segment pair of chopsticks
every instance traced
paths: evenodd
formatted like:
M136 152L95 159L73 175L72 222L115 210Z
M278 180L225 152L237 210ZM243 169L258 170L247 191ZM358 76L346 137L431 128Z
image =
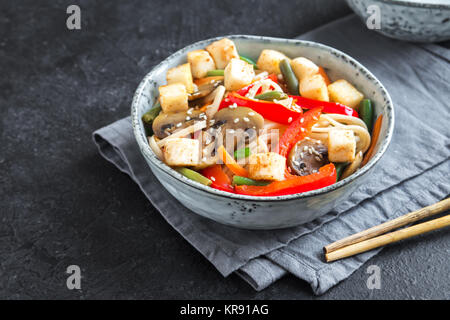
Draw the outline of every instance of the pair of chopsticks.
M446 211L450 209L450 198L439 202L402 216L366 230L355 234L330 244L324 247L326 261L329 262L352 256L364 252L395 242L434 230L442 228L450 225L450 214L442 217L395 231L385 234L387 232L417 221Z

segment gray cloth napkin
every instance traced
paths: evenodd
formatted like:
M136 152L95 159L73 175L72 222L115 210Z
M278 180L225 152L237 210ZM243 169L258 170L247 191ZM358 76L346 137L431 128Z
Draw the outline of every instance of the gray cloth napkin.
M333 211L317 220L298 227L273 231L257 231L241 230L225 226L199 216L185 208L163 188L153 175L139 151L134 138L129 118L122 119L94 132L93 138L103 156L132 178L168 222L190 243L199 251L225 276L235 272L257 290L262 290L289 272L311 284L314 294L321 294L347 277L381 249L375 250L332 263L325 263L322 250L323 246L344 237L440 200L450 194L450 131L448 126L450 93L448 81L450 74L450 50L433 45L417 45L388 39L366 29L356 17L351 15L308 33L299 38L320 42L337 48L349 54L361 62L373 72L388 89L395 104L396 126L391 146L373 172L370 181L356 191Z

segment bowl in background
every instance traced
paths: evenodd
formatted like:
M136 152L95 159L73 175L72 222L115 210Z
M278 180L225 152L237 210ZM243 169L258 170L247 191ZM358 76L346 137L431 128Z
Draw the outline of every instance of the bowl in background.
M325 188L298 194L270 197L258 197L234 194L211 188L189 179L174 170L158 159L149 146L141 118L154 104L158 96L158 87L166 83L166 70L186 62L186 53L193 50L202 49L219 38L215 38L198 42L181 49L156 66L140 83L134 95L131 111L131 119L135 136L141 152L155 176L167 190L171 194L185 206L197 214L230 226L249 229L273 229L290 227L309 222L329 212L341 201L347 197L368 178L375 165L385 152L391 140L394 126L394 113L392 101L388 93L381 83L364 67L351 57L335 49L315 42L243 35L226 36L234 41L240 53L256 60L263 49L276 49L291 57L305 56L326 69L331 80L344 79L349 81L368 98L373 101L376 116L383 114L383 124L373 157L364 167L345 179Z
M401 40L416 42L436 42L450 40L450 0L346 0L348 4L352 9L362 20L364 24L371 15L368 11L368 6L378 6L381 18L380 25L381 29L373 29L386 36Z

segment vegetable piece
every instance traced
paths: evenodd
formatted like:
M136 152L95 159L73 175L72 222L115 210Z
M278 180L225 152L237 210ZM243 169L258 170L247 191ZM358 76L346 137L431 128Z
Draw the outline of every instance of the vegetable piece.
M253 196L274 196L294 194L320 189L333 184L336 182L336 170L334 165L331 163L320 168L318 173L314 173L306 176L292 176L285 180L281 181L276 181L266 186L253 186L245 185L235 186L236 193Z
M239 56L235 45L233 41L227 38L222 39L214 42L205 48L211 55L215 62L217 69L225 69L231 59L235 58L239 58Z
M381 128L383 117L382 113L377 119L373 127L372 137L371 144L367 152L366 153L361 165L362 166L366 165L367 163L370 159L373 153L375 147L378 141L381 129Z
M363 154L361 150L356 156L354 161L349 165L346 168L342 173L341 178L341 179L345 179L346 178L352 174L357 171L358 168L360 168L363 158Z
M226 150L223 146L223 145L219 147L217 151L218 151L219 157L222 161L234 174L245 177L248 177L248 173L246 169L241 166L230 156Z
M161 104L162 110L165 112L173 112L188 111L188 95L186 89L184 85L180 83L175 83L177 84L172 84L158 87L159 92L160 96L159 100Z
M228 134L227 130L231 129L236 131L241 130L244 132L239 133L245 140L244 131L251 135L250 128L256 134L259 130L263 129L264 125L264 118L259 114L253 111L252 109L244 107L238 107L236 108L226 108L222 109L215 114L214 118L215 122L212 126L214 128L218 128L220 127L223 134Z
M328 151L327 146L323 143L321 141L309 138L298 141L289 153L288 158L288 165L292 172L299 176L303 176L311 174L317 172L319 168L329 163L328 158Z
M288 98L288 95L283 92L277 91L267 91L267 92L255 96L255 99L259 100L272 101L276 99L276 100L280 100Z
M155 137L153 134L151 137L148 137L149 144L151 148L157 157L162 161L164 160L164 156L162 151L159 147L156 142Z
M208 71L215 70L216 68L215 63L213 59L209 53L205 50L196 50L187 53L187 59L191 66L191 70L193 77L198 79L206 76Z
M246 158L250 155L250 148L248 147L240 149L239 149L234 152L234 158L237 160L241 159Z
M183 138L172 138L166 142L165 147L163 152L165 161L169 166L196 166L199 162L199 141L195 139Z
M253 83L235 92L238 94L242 96L245 96L254 85ZM261 79L259 80L268 79L269 79L276 83L278 83L278 80L277 75L273 74L268 75L268 76Z
M299 82L305 78L319 73L319 68L315 63L308 59L303 57L299 57L297 58L296 58L291 61L291 65L292 69L296 76Z
M289 96L293 98L297 105L298 105L304 109L312 109L318 107L322 107L324 113L329 113L347 115L351 116L358 117L358 112L352 108L339 103L334 102L330 102L320 101L299 96Z
M253 66L255 70L258 69L256 62L250 58L243 55L240 55L240 59L248 63L249 64L253 65Z
M207 99L207 96L213 92L218 86L223 85L224 81L224 77L222 76L217 76L215 77L208 77L196 80L195 83L197 86L197 91L193 92L193 93L188 95L189 101L192 101L198 99L203 98Z
M275 50L266 49L261 52L261 53L258 59L257 64L258 68L262 70L266 71L269 73L273 73L277 75L281 73L279 66L280 62L285 59L289 59L287 56L280 52Z
M355 159L356 145L356 139L353 130L341 129L336 128L329 131L328 136L328 157L330 161L335 162L351 162Z
M177 168L176 171L190 179L200 183L204 185L209 186L212 184L212 181L199 173L193 170L186 168Z
M369 132L369 133L372 131L374 114L374 110L370 99L363 99L361 102L359 109L359 113L361 118L364 122L366 125Z
M265 186L271 183L272 182L268 181L256 180L248 178L235 175L233 177L233 185L239 185L258 186Z
M224 70L218 69L214 70L211 70L207 72L207 76L224 76Z
M160 147L164 146L171 139L184 137L196 131L202 130L202 129L206 127L206 121L204 120L202 121L196 122L191 126L185 128L172 134L157 142L157 145Z
M319 71L318 72L324 79L325 83L327 86L331 84L331 82L324 69L325 68L319 67Z
M249 163L248 167L249 177L256 180L283 180L286 169L286 158L274 152L269 152L265 153L257 153L250 155L249 159Z
M186 92L190 93L194 92L194 86L193 79L191 71L190 63L186 63L178 66L174 68L169 69L166 74L167 84L172 84L179 83L183 84L186 88Z
M155 135L160 139L164 138L171 135L174 131L178 130L183 129L194 124L195 121L200 121L204 117L204 113L200 110L194 109L190 109L185 112L167 112L169 113L162 112L153 120L152 129Z
M290 63L288 59L284 59L279 63L280 70L287 85L288 90L290 94L297 95L299 95L299 84L298 80L291 67Z
M249 64L239 59L235 58L231 59L224 71L224 80L225 88L230 91L238 90L252 83L253 79L255 75L253 67Z
M340 180L342 173L348 164L349 163L334 163L334 164L336 168L337 175L336 180L336 182Z
M161 105L159 101L155 103L154 107L144 114L141 119L142 119L143 123L147 136L151 136L153 133L152 124L156 117L160 114L161 110L162 110Z
M301 80L300 83L299 89L301 96L312 99L323 101L329 101L328 89L324 79L321 75L318 74L306 77Z
M313 125L318 122L320 117L322 108L318 107L308 111L302 115L292 122L283 135L279 141L279 154L283 156L283 157L287 157L292 147L299 141L304 139L311 131Z
M328 86L328 90L331 101L341 103L355 109L358 107L361 101L364 97L362 93L360 92L351 84L347 81L342 79L334 82Z
M212 103L206 106L205 113L208 119L210 119L216 114L218 110L226 90L224 86L219 86L214 92L215 95Z
M224 191L230 192L234 192L234 188L232 187L230 178L228 176L223 170L221 165L217 164L209 167L202 170L201 173L203 175L207 178L212 181L211 185L210 186L217 189Z
M236 93L230 93L224 100L219 109L225 108L236 103L236 105L250 108L261 115L266 119L276 122L284 124L290 124L292 120L298 118L302 113L301 108L287 108L286 106L276 103L260 100L255 100L244 97Z

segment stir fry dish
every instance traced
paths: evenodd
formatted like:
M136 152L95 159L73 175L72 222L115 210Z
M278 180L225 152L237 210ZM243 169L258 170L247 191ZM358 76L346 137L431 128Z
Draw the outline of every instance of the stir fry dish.
M255 196L273 196L295 194L326 187L346 178L365 165L372 155L380 130L382 115L375 122L373 104L348 81L341 79L331 82L325 69L304 57L289 58L280 51L264 49L256 62L238 53L235 43L231 39L224 38L209 45L203 50L195 50L187 54L187 62L168 70L166 76L167 84L159 87L159 100L142 118L151 148L159 159L183 175L202 184L227 192Z

